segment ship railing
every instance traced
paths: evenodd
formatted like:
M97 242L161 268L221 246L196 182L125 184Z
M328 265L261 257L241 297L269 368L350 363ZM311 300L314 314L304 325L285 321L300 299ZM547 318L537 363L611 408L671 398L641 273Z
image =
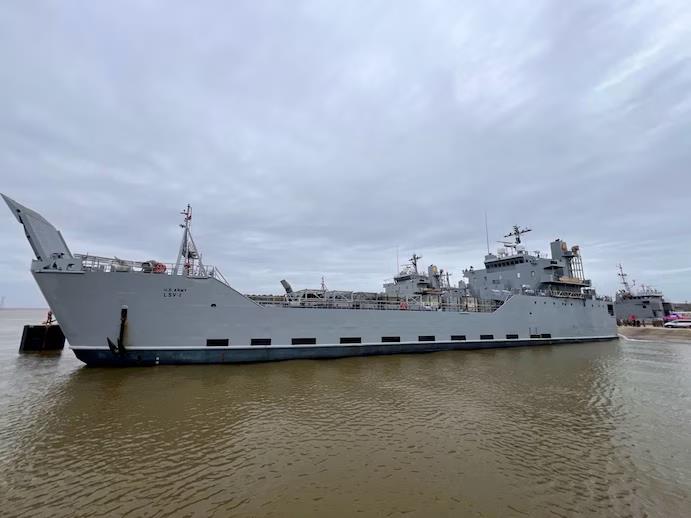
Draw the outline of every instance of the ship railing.
M548 290L540 291L538 295L553 297L561 298L580 299L584 299L586 298L585 294L584 294L579 291L559 290Z
M309 298L296 300L283 296L261 295L247 295L252 301L264 306L277 306L291 308L336 309L349 309L383 311L427 311L462 312L493 312L502 304L498 302L473 299L463 300L459 302L430 304L419 303L404 300L370 299L339 299Z
M199 264L195 264L189 267L181 266L175 272L175 264L156 261L152 260L148 261L138 261L126 260L115 257L112 258L85 254L75 254L75 257L81 261L83 271L113 272L126 273L126 272L159 275L176 275L197 278L214 278L227 285L230 285L218 268L210 265L199 266Z

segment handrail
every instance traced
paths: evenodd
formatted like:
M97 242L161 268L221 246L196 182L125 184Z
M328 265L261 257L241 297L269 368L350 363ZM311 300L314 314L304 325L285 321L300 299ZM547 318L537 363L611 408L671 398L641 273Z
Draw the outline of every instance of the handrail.
M107 273L114 272L121 273L125 272L160 275L174 275L191 277L196 278L214 278L229 286L229 284L218 268L208 265L201 267L197 264L188 268L183 267L176 273L174 263L165 263L152 260L148 261L139 261L125 260L114 257L113 258L83 254L75 254L75 258L81 261L82 269L86 271L97 271Z
M323 297L314 298L297 296L253 295L247 295L251 300L260 305L299 308L357 309L368 310L433 311L473 312L493 312L506 302L478 299L474 297L461 297L458 302L425 301L418 298L408 300L388 297L378 298L365 297L359 298L351 292L351 296ZM183 268L176 272L174 264L155 261L135 261L82 254L75 254L75 258L80 259L83 271L114 272L129 272L138 274L171 275L185 276L198 279L213 278L226 285L231 286L219 269L212 266L199 267L198 263L187 269ZM550 289L527 294L538 296L574 299L587 299L586 295L578 291Z
M252 301L264 306L277 306L289 308L349 309L367 310L404 311L417 311L472 312L494 312L502 303L480 300L469 298L460 303L447 303L427 304L415 301L375 299L308 299L291 299L285 296L259 295L247 295Z

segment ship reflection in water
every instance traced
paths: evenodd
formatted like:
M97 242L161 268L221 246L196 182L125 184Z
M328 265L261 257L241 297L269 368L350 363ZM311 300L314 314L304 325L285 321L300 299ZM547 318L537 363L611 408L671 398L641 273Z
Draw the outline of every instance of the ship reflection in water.
M636 342L590 343L566 346L247 365L113 369L86 368L71 354L49 357L17 356L17 341L22 324L41 318L42 312L0 311L0 495L4 515L166 515L231 516L384 515L555 516L681 516L688 510L691 491L691 347L687 344Z

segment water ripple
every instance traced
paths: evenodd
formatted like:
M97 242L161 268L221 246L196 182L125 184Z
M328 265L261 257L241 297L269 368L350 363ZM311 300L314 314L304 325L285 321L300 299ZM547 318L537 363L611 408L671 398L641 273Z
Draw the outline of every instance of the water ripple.
M691 349L688 345L629 342L474 352L233 366L165 367L142 369L84 369L68 351L57 357L17 356L11 331L20 328L24 317L11 320L0 316L0 426L0 498L5 516L303 516L307 515L364 516L681 516L688 507L691 490L691 404Z

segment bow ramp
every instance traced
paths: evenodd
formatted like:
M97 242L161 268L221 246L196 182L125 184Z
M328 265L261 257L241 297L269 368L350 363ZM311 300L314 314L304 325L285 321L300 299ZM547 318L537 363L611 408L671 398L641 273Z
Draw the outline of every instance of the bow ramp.
M24 228L26 236L36 256L37 260L45 262L54 259L60 258L73 259L73 256L66 244L60 232L49 222L42 216L36 212L20 204L11 198L1 193L3 198L14 215Z

